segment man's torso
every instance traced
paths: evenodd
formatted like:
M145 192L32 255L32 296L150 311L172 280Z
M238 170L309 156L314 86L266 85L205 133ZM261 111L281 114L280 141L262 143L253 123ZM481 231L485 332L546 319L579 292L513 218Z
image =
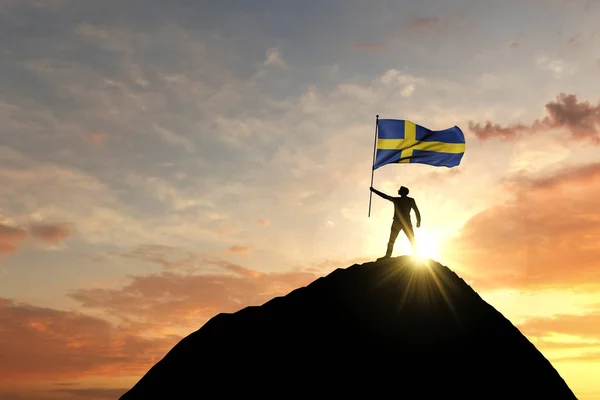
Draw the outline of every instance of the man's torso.
M395 223L407 224L411 224L410 212L412 208L413 203L413 199L409 197L394 197L393 204L394 202L394 217L393 219Z

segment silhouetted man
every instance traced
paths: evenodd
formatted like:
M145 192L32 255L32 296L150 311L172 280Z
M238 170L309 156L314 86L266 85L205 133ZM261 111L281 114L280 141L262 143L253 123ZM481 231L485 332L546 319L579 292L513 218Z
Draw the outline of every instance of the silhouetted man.
M387 258L391 257L395 241L400 231L403 230L411 244L413 252L413 254L416 254L416 245L414 237L414 233L410 215L411 209L414 209L417 219L416 228L420 227L421 217L419 210L414 199L407 196L409 192L408 188L401 186L398 191L399 197L393 197L385 194L371 187L370 190L381 197L394 203L394 216L387 248L386 254L383 258Z

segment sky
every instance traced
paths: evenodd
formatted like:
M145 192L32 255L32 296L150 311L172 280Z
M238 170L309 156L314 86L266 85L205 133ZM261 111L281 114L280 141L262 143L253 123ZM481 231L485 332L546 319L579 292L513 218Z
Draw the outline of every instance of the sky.
M600 210L597 205L600 189L600 3L582 0L322 1L140 1L0 0L0 400L114 399L127 390L176 343L217 314L263 303L339 268L373 260L385 252L392 214L391 204L374 195L368 217L375 117L407 119L431 129L462 128L467 150L458 168L414 164L388 165L374 171L374 187L393 196L401 184L408 187L423 216L416 234L419 250L457 272L489 303L509 318L552 363L580 400L600 399ZM393 255L410 254L410 244L400 235Z

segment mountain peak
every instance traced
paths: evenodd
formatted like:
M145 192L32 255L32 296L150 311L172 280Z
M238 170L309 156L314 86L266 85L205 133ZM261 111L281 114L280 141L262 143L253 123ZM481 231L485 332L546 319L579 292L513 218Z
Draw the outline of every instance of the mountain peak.
M259 306L247 307L235 313L217 315L198 330L183 339L136 384L120 400L194 398L232 395L236 394L285 397L299 392L328 395L368 394L370 398L389 395L410 398L436 396L467 398L519 398L576 399L570 389L552 366L524 335L450 269L432 260L418 261L408 255L338 269L304 287Z

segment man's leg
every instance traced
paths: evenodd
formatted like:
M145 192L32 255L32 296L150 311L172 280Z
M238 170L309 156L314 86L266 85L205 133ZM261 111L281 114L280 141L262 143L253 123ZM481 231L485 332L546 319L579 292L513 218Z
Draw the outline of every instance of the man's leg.
M404 231L412 247L412 251L413 255L417 255L416 241L415 243L414 230L412 224L405 224L407 225L403 227L403 231Z
M391 257L392 254L395 241L399 233L400 229L399 227L394 224L393 224L391 228L391 230L386 253L385 257L387 258Z

